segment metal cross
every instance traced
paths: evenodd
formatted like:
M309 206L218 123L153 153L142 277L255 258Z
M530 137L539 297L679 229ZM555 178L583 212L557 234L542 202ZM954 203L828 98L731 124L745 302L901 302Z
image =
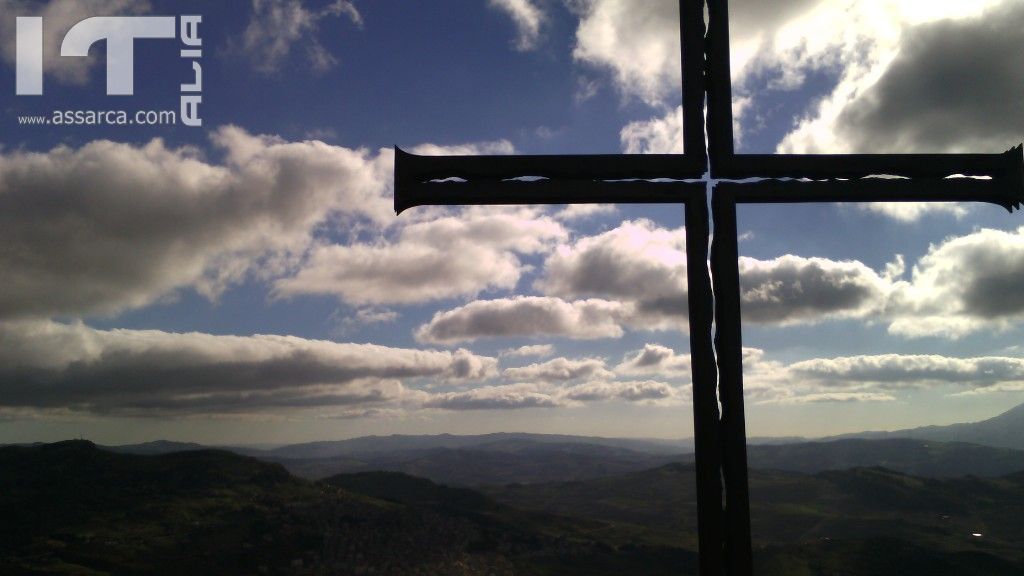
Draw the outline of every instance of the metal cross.
M1024 156L1021 145L1001 154L789 155L734 154L733 146L727 0L680 0L684 130L684 153L644 155L466 156L419 157L395 148L395 208L398 213L416 205L471 205L619 203L680 203L684 204L688 269L688 307L691 354L698 509L699 563L701 575L750 575L752 569L743 390L741 325L736 218L737 203L768 203L896 201L969 201L995 203L1013 211L1024 199ZM708 190L715 233L709 256ZM707 30L704 19L705 1L708 8Z

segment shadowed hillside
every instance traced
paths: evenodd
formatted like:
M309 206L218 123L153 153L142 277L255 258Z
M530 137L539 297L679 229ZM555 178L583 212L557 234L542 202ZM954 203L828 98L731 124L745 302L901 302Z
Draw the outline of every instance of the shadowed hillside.
M585 536L587 523L515 511L468 490L449 489L426 481L396 474L361 475L328 483L313 483L291 477L283 467L220 451L195 451L156 456L125 455L101 450L86 441L74 441L41 446L0 448L0 574L365 574L568 574L675 573L693 568L693 553L676 548L619 547Z
M758 563L766 574L1020 574L1024 565L1024 488L1024 473L993 479L967 478L953 480L922 479L879 468L858 468L807 475L791 472L750 470L753 532ZM693 534L696 527L694 468L690 464L675 464L652 470L589 481L496 487L485 490L494 499L516 507L595 521L604 524L603 533L620 541L663 544L679 540L679 535Z

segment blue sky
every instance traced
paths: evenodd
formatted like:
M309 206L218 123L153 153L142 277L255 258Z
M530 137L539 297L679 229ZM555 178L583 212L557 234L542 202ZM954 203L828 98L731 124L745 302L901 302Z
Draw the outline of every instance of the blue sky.
M681 437L692 434L681 206L632 206L415 209L396 217L391 210L393 145L424 154L680 152L678 22L673 1L575 0L448 0L426 3L386 0L233 0L222 2L4 0L0 30L0 286L0 442L86 437L107 443L165 438L209 442L286 442L391 433L468 433L517 430L615 436ZM1024 357L1019 346L1024 305L1024 222L998 207L979 205L848 205L741 206L740 216L748 427L752 435L818 435L981 419L1024 401ZM735 131L739 152L1000 152L1024 140L1023 67L1015 56L1024 40L1024 4L1018 0L958 2L788 0L768 9L755 2L732 2ZM84 60L55 55L66 29L89 16L201 14L204 126L29 126L18 118L61 110L178 110L179 85L190 80L177 40L136 40L134 96L106 96L103 42ZM44 16L44 96L15 96L14 17Z

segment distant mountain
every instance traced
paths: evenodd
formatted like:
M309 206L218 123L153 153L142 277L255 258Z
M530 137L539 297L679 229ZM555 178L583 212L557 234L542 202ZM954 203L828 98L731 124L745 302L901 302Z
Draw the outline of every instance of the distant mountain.
M246 451L254 457L283 465L291 474L310 479L320 479L339 474L375 471L401 472L453 486L473 486L587 480L649 469L675 462L692 462L694 455L652 453L605 445L578 442L558 443L545 436L540 442L525 435L488 435L489 442L479 442L482 437L473 437L475 443L465 448L428 448L365 451L359 438L360 451L351 455L320 458L295 458L279 456L280 452ZM749 445L748 461L751 468L783 470L807 473L863 467L879 466L914 475L935 478L968 476L994 477L1024 469L1024 451L962 443L898 438L872 440L854 438L838 440ZM201 449L200 445L169 442L157 442L138 445L111 447L113 451L138 454L158 454ZM453 437L461 439L455 443L467 443L467 437Z
M209 448L201 444L170 441L164 440L158 440L149 442L134 444L110 446L100 446L106 450L121 453L143 455L154 455L188 451L208 449Z
M749 467L755 469L773 469L808 473L864 467L883 467L913 475L934 478L969 476L994 477L1024 470L1024 451L957 442L945 442L899 438L870 440L864 439L849 439L791 444L750 446L747 451Z
M668 454L692 451L693 444L691 439L670 440L658 439L610 438L567 435L523 433L493 433L478 435L405 435L371 436L335 441L324 441L289 445L266 451L264 455L280 458L329 458L347 456L363 456L374 453L419 450L442 448L447 449L461 449L487 446L515 445L518 441L533 444L577 444L596 445L659 454Z
M861 438L870 439L893 438L907 438L948 442L963 442L995 447L1024 450L1024 404L1020 404L995 417L978 422L953 424L944 426L928 426L904 430L851 433L825 439Z
M528 483L590 479L646 469L681 460L692 460L692 455L676 454L654 454L606 446L575 443L559 444L516 439L500 441L460 449L436 448L372 452L350 457L306 459L269 458L283 465L296 475L316 479L338 474L366 471L390 471L401 472L456 486L474 486L513 483Z

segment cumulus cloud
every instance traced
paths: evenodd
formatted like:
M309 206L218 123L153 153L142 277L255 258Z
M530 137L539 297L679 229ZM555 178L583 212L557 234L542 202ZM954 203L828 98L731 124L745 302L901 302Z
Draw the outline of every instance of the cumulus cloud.
M683 154L683 118L682 107L678 106L663 116L644 121L637 121L627 124L620 132L621 147L626 154Z
M516 49L520 51L528 51L533 49L537 46L540 36L542 27L545 23L547 18L545 13L531 0L489 0L489 5L493 8L504 12L511 17L516 26L518 35L515 44Z
M794 0L767 3L754 0L737 0L729 5L735 119L763 113L765 99L803 86L812 72L839 78L827 96L812 105L778 146L778 153L906 152L919 151L1002 151L1019 142L1024 116L1013 97L1024 79L1024 68L1015 56L1024 37L1024 8L1017 1L981 0L974 2L905 2L886 0L877 2ZM655 0L639 3L622 0L585 0L574 4L580 16L573 56L580 64L607 72L618 90L659 110L662 115L629 124L621 131L622 148L630 152L679 152L681 121L675 109L679 102L680 65L677 1ZM880 213L907 220L927 212L921 209L876 208ZM738 139L745 123L733 126Z
M583 339L617 338L624 334L620 324L622 318L629 312L623 304L606 300L592 299L569 302L556 298L518 296L504 299L475 301L452 310L435 313L432 319L417 330L415 336L418 342L448 344L492 337L514 337L547 335Z
M914 222L926 215L939 214L944 214L959 218L965 216L969 209L968 205L958 202L873 202L857 204L863 210L880 214L904 222Z
M625 95L657 107L676 106L680 100L681 67L678 2L674 0L648 0L644 2L632 2L628 0L584 0L575 4L580 16L573 56L578 62L610 72L617 88ZM774 44L774 39L786 24L800 17L821 0L788 0L766 3L755 0L736 0L730 4L731 53L734 75L742 76L757 53Z
M544 344L540 345L525 345L517 348L505 350L501 352L501 356L506 357L544 357L553 355L555 350L554 346L549 344Z
M685 237L684 229L669 230L658 227L648 220L626 221L617 228L595 236L581 238L574 243L559 246L546 260L542 277L534 285L544 294L566 298L596 297L617 299L633 310L634 314L628 321L648 329L665 329L680 325L687 315Z
M984 357L960 358L931 355L882 354L807 360L791 364L788 369L796 376L813 380L829 387L844 387L870 385L885 389L896 389L938 384L956 384L973 387L987 387L991 385L1024 382L1024 359L1012 357Z
M1016 143L1020 132L1021 111L1007 109L1022 69L1011 57L1019 43L1022 12L1019 3L997 0L980 0L976 2L861 2L823 3L781 29L757 58L761 65L791 79L790 86L800 86L808 70L830 68L840 75L835 87L778 146L780 152L820 152L1001 151Z
M1024 296L1020 289L1024 279L1024 227L1014 231L983 229L964 236L951 238L930 247L928 253L912 268L911 281L900 283L890 303L890 311L896 317L888 329L893 333L911 337L936 336L955 338L983 329L1001 329L1024 316Z
M434 394L423 402L423 407L447 410L502 410L536 408L562 408L577 407L591 403L617 401L644 404L666 404L677 400L681 393L677 389L667 384L655 381L594 381L563 387L540 384L522 383L479 387L468 390Z
M77 23L87 18L99 15L114 16L143 14L150 10L150 3L144 0L0 0L0 10L5 16L0 22L0 54L5 62L14 67L16 60L16 16L40 16L44 21L42 36L44 73L57 81L68 84L84 84L89 80L90 72L99 60L95 57L60 57L61 44L67 32Z
M961 237L949 238L934 246L911 268L910 279L904 279L906 267L900 254L881 270L875 270L858 261L838 261L825 258L788 255L766 260L743 257L739 260L742 311L747 322L769 325L804 325L833 320L861 320L886 322L891 333L907 336L938 336L954 338L982 329L1003 329L1024 315L1024 303L1017 288L1024 277L1024 229L1015 231L981 230ZM619 337L625 329L650 330L677 329L685 324L687 309L684 231L660 228L645 220L626 222L612 230L561 245L549 253L534 287L546 296L479 301L437 315L417 333L423 342L455 342L487 337L558 335L573 338ZM585 323L579 311L589 309Z
M565 406L564 402L550 394L538 391L536 386L528 384L512 384L499 386L484 386L465 391L440 393L434 395L424 402L424 407L451 410L481 410L539 408L551 408Z
M589 219L601 215L606 215L613 214L618 210L614 204L572 204L560 209L553 214L553 218L559 221L566 222L570 222Z
M908 390L925 389L939 390L951 396L974 395L1024 390L1024 358L1004 356L954 357L935 355L895 354L863 355L829 358L813 358L785 364L766 358L762 350L749 348L744 350L744 372L745 394L749 400L758 403L798 404L832 402L879 402L898 401Z
M252 0L252 13L241 39L240 48L258 71L268 74L279 71L297 44L305 46L307 63L314 71L323 72L337 64L337 58L321 44L317 36L323 20L330 18L345 17L357 26L362 26L362 17L351 0L334 0L319 9L312 8L303 0Z
M909 28L902 36L898 55L871 89L847 105L837 117L835 125L840 137L854 150L897 151L1000 152L1020 142L1024 129L1024 112L1019 103L1020 88L1024 83L1024 65L1017 56L1024 41L1024 3L1006 2L1003 6L974 17L961 20L942 20Z
M563 394L565 399L581 402L587 402L619 400L642 403L651 403L672 399L678 396L679 391L666 383L648 380L646 381L621 381L607 382L601 381L579 384L566 389Z
M458 349L452 356L451 365L442 376L451 379L458 380L477 381L486 379L497 375L497 369L498 363L496 358L479 356L466 349Z
M864 317L875 312L885 305L885 300L892 289L891 281L858 261L839 262L822 258L805 258L789 254L775 259L764 261L741 256L739 261L742 311L745 320L757 323L786 324L814 322L830 318Z
M678 3L670 0L650 1L639 3L626 0L587 0L575 4L580 16L573 56L578 62L610 72L618 89L625 96L638 99L650 105L662 105L674 95L678 104L681 73Z
M287 142L275 137L255 136L232 126L213 131L213 144L226 157L222 165L206 161L192 147L170 148L158 139L137 146L100 140L75 148L61 145L45 153L14 151L0 155L0 257L0 318L108 314L151 304L183 288L193 288L211 298L255 269L264 272L275 270L308 247L314 229L331 218L358 218L378 222L393 218L384 191L393 161L390 151L374 153L311 142Z
M495 373L497 359L477 356L465 350L450 352L393 348L369 344L348 344L272 335L224 336L196 333L171 333L153 330L95 330L80 323L66 324L47 321L0 322L0 405L13 408L62 409L92 413L142 415L257 412L277 408L377 408L417 404L427 397L426 393L405 386L402 380L422 378L465 381L486 378Z
M609 378L614 375L605 368L605 362L599 358L570 359L562 357L553 359L543 363L533 364L522 367L508 368L503 371L503 377L510 380L551 382L598 378Z
M507 155L516 153L512 142L504 139L500 140L450 145L441 145L429 143L420 144L412 148L409 152L419 155L433 156L438 155Z
M475 296L487 289L514 289L525 269L519 255L543 252L553 243L566 237L567 233L561 224L533 209L476 209L465 209L460 214L404 225L393 241L383 239L371 244L324 245L315 247L297 275L276 281L275 290L280 297L304 294L331 294L351 304L410 304L460 296Z
M689 354L676 354L673 349L657 344L646 344L643 349L628 354L625 360L614 368L615 373L627 375L648 374L656 374L666 377L689 377L691 367Z

